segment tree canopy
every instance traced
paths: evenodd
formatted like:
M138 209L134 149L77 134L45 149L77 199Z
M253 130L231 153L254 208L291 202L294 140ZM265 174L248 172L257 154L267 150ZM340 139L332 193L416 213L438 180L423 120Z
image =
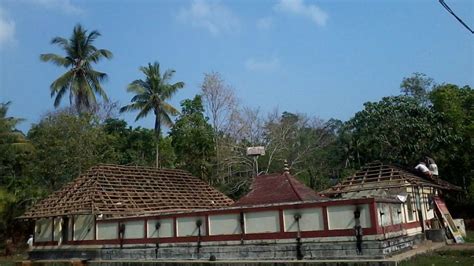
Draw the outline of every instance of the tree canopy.
M96 94L108 101L107 95L105 91L102 87L101 83L107 79L107 74L94 70L92 65L97 63L104 58L108 59L112 58L112 54L109 50L96 48L93 44L96 39L101 35L98 31L94 30L89 33L79 24L74 27L73 32L70 38L56 37L52 39L51 43L57 45L65 52L65 56L49 53L40 55L40 59L45 62L51 62L56 65L67 69L67 71L53 82L50 87L51 97L56 96L54 102L54 106L58 107L64 95L69 91L69 100L71 105L74 105L79 113L90 110L97 103Z

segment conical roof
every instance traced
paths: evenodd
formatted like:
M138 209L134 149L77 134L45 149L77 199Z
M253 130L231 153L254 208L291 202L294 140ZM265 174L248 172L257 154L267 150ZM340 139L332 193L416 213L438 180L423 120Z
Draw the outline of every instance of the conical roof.
M251 191L236 202L233 206L242 206L257 205L279 203L301 202L310 201L316 201L322 199L316 192L302 183L285 171L283 174L278 174L264 175L255 177L251 186Z
M158 169L145 167L110 165L99 165L92 168L60 189L30 208L21 218L34 218L81 214L102 214L113 217L149 215L155 213L185 210L208 209L229 206L234 202L222 193L211 187L201 180L182 170L172 169Z

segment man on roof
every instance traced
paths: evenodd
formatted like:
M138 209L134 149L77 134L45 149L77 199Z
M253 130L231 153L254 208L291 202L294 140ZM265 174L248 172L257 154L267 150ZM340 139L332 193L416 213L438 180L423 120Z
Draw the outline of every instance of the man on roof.
M436 177L438 176L438 168L434 160L431 158L427 156L425 158L426 166L427 164L428 168L433 176Z
M415 170L416 170L424 176L427 177L431 178L432 177L432 173L431 172L424 161L422 159L415 168Z

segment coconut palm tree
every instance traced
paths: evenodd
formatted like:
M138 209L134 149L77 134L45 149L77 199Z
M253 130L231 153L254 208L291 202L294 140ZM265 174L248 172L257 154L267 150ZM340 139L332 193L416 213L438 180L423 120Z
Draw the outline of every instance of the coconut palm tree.
M23 121L23 119L11 117L7 117L7 113L11 102L6 102L4 103L0 103L0 148L3 148L7 146L10 146L18 148L30 147L30 145L21 131L17 130L16 127L19 123Z
M184 87L184 82L179 82L172 84L169 83L175 72L175 70L168 69L161 75L159 62L152 63L154 64L149 63L147 67L140 67L140 71L145 75L146 80L136 80L129 84L127 91L136 94L131 100L132 103L121 108L119 112L134 111L139 111L135 121L145 117L151 112L153 112L155 116L155 126L154 128L156 140L156 168L159 168L159 138L161 134L161 129L162 125L168 126L172 126L173 122L171 117L179 114L178 110L167 102L178 90Z
M69 91L69 100L71 105L74 105L78 113L88 110L96 104L96 94L108 101L107 96L100 83L107 79L106 74L93 69L92 64L97 64L102 58L111 59L113 54L108 50L104 49L97 49L93 44L96 39L102 34L95 30L89 33L79 24L74 27L72 35L69 39L58 37L53 38L51 43L58 45L61 49L65 51L65 56L51 53L40 55L40 59L45 62L51 62L61 67L64 67L68 70L58 78L50 85L51 97L55 96L54 106L58 107L64 95Z

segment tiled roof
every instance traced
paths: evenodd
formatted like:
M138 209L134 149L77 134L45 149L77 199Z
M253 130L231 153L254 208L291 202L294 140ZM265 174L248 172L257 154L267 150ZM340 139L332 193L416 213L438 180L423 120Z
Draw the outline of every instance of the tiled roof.
M287 172L280 174L276 174L256 176L251 186L251 191L246 195L237 201L233 206L242 206L268 204L276 203L293 202L315 201L321 199L314 190L307 187Z
M383 164L379 162L374 162L364 166L353 175L345 179L336 185L326 190L319 193L321 195L331 195L343 193L356 192L367 190L383 189L388 188L396 188L415 185L419 185L436 187L442 189L460 190L461 188L458 187L438 178L426 179L395 166Z
M232 200L217 190L211 187L201 180L182 170L170 169L160 169L132 166L100 165L92 168L82 175L30 208L21 218L32 218L91 213L104 215L112 217L148 215L155 213L182 210L215 208L228 206L232 204Z

